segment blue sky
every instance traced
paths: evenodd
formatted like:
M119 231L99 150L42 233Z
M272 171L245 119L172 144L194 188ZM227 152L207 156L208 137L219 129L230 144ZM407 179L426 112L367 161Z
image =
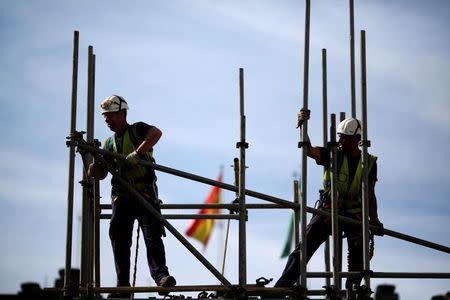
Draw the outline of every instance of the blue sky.
M247 188L292 200L292 174L300 169L300 152L297 148L296 112L302 105L304 1L177 1L71 1L0 1L0 38L1 126L6 133L0 146L0 164L3 171L0 176L0 293L16 293L23 281L35 281L50 287L65 261L65 241L68 151L64 142L69 130L73 30L80 30L80 54L77 129L85 130L86 68L88 45L93 45L96 56L96 105L109 94L120 94L129 101L129 121L145 121L160 128L164 134L154 151L158 163L215 179L221 164L225 166L224 182L233 183L232 161L238 154L235 144L239 137L238 68L244 67L248 149L247 154ZM355 3L357 107L360 116L360 98L359 29L367 30L368 109L370 152L379 157L377 192L380 218L387 228L449 246L450 210L447 204L449 191L450 115L449 1L374 1ZM327 48L329 113L350 112L348 24L347 1L312 0L309 103L312 114L309 129L313 144L321 144L321 48ZM287 210L263 211L250 211L247 234L248 283L262 276L277 279L286 263L279 256L285 236L289 215ZM376 271L446 272L450 270L449 255L386 237L377 238L372 268ZM213 284L218 281L170 235L165 239L169 268L180 284ZM167 203L201 203L210 187L159 173L160 197ZM387 282L395 284L402 299L425 299L448 290L449 280L382 280L373 280L374 285ZM115 285L111 251L107 235L108 221L102 221L102 286ZM232 222L226 274L231 282L238 282L237 224ZM321 170L311 159L308 163L308 205L313 206L321 181ZM221 247L217 230L204 254L216 265ZM138 269L138 285L152 285L141 251ZM110 134L97 110L94 136L101 141ZM323 271L322 253L320 249L307 267L311 271ZM109 202L109 183L107 179L102 185L103 204ZM75 220L80 214L80 187L76 185ZM189 221L172 221L180 231L185 231ZM74 241L74 267L79 263L79 249ZM309 280L309 288L322 287L322 280ZM73 239L79 239L79 224L76 220ZM235 199L232 193L224 192L224 202ZM80 161L78 157L76 181L81 179Z

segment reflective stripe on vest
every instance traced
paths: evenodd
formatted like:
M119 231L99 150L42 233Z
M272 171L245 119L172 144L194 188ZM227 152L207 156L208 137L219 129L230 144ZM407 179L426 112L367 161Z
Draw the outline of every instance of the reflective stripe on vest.
M349 182L350 175L349 173L348 160L346 155L344 155L341 167L338 171L337 181L338 203L338 207L342 207L346 212L353 213L361 212L361 196L362 174L362 160L360 157L352 182ZM331 182L329 169L327 169L324 174L323 180L323 184L327 199L331 201ZM370 172L377 158L378 157L368 154L368 160L369 164L368 173Z

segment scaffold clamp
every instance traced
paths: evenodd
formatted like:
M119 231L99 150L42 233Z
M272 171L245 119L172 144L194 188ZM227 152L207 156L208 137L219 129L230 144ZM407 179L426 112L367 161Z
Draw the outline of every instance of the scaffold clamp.
M241 142L237 142L236 144L236 148L241 148L242 146L247 149L249 146L249 144L247 142L243 141Z
M83 139L83 135L87 132L83 131L73 131L75 132L68 134L70 135L66 137L66 146L69 147L75 144L73 143L76 142L77 142Z
M268 279L264 277L259 277L261 278L256 279L256 285L262 287L264 287L272 281L273 281L273 278Z
M228 209L231 215L232 214L236 214L238 213L238 209L236 207L237 204L239 204L239 199L237 198L230 203L233 204L233 206L232 206Z
M371 147L371 141L369 140L361 140L359 143L360 146L364 146Z

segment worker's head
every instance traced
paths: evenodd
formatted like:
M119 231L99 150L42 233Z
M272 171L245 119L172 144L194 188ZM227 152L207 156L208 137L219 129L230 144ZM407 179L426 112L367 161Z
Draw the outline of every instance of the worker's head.
M342 150L347 151L351 151L357 148L361 137L361 125L360 121L354 118L347 118L339 123L337 130L337 133L339 137L339 143Z
M128 107L127 103L123 97L115 95L112 95L103 100L101 104L102 114L108 127L113 131L117 133L121 133L121 131L125 128L127 123L126 119Z

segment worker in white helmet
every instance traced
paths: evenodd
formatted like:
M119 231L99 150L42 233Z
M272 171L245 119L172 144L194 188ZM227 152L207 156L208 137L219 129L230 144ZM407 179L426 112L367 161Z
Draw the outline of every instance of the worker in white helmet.
M338 214L358 220L362 220L361 211L362 207L361 200L361 186L362 182L361 153L359 146L361 138L361 122L354 118L348 118L339 123L337 131L338 136L337 167L338 171L337 180L338 202ZM363 271L363 256L362 227L355 226L341 222L339 229L343 231L347 238L348 248L348 271ZM331 218L316 214L312 218L306 229L307 260L309 260L321 244L326 241L331 232ZM312 146L307 137L307 155L315 160L318 165L325 166L326 171L324 175L323 190L321 190L321 202L320 209L331 211L330 153L330 149ZM377 170L376 157L368 154L369 180L369 220L371 225L378 226L379 230L373 233L383 235L383 226L378 217L377 210L377 202L375 192L375 186L377 179ZM300 276L300 245L297 245L296 249L290 254L285 269L274 287L286 287L293 286ZM354 285L359 285L362 277L358 276L357 278L347 278L346 287L350 293ZM311 117L308 109L301 109L298 118L299 126Z
M164 228L161 222L152 216L128 191L120 185L117 178L113 177L111 181L112 189L111 193L112 201L112 214L109 233L113 251L117 276L117 286L130 286L130 250L132 243L132 233L134 220L137 219L142 232L147 249L147 259L151 276L158 286L167 287L176 286L175 277L170 276L166 263L165 251L162 239ZM101 104L101 111L107 125L115 134L104 141L103 148L108 151L125 155L130 164L117 166L120 176L127 181L160 212L160 205L157 191L155 171L151 168L138 164L139 159L153 161L153 148L163 134L157 127L141 122L130 124L127 121L128 104L122 96L112 95L103 100ZM106 178L107 172L105 168L97 164L91 164L89 168L89 174L100 180ZM129 293L110 294L110 298L119 298L130 297Z

